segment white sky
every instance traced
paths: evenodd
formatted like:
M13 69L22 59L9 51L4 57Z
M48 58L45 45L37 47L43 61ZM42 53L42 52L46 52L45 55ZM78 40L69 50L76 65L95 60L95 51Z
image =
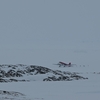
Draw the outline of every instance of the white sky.
M63 50L72 49L86 49L87 47L91 48L95 48L97 49L99 48L100 36L100 0L0 0L0 55L0 59L1 63L15 63L13 64L20 63L28 63L26 64L36 63L36 65L39 59L40 63L38 64L43 64L44 61L45 63L45 58L49 60L54 59L54 52L56 52L56 56L58 59L57 54L58 56L61 51L64 57L65 52L63 52ZM40 57L43 56L45 57Z

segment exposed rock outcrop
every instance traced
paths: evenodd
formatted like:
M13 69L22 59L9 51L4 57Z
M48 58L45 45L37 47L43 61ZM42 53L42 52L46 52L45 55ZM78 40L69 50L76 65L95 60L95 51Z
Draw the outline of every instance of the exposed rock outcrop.
M0 65L0 82L11 82L26 81L34 81L32 80L37 81L37 80L48 81L69 81L83 79L88 79L86 78L85 78L76 74L77 73L65 72L57 70L53 70L45 67L40 66L30 65L29 66L27 65L17 64L19 65Z

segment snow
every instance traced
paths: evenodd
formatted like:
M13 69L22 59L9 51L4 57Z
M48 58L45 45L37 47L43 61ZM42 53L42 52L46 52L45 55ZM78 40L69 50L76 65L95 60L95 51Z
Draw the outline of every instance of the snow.
M31 77L26 76L25 75L26 79L31 79L34 77L34 81L28 82L18 82L4 83L0 83L0 90L12 91L19 92L26 95L24 97L18 96L20 97L13 97L16 100L99 100L100 98L100 73L99 58L100 52L98 47L97 50L93 48L94 49L88 49L88 47L85 51L87 52L83 52L84 50L84 48L82 52L81 53L80 49L75 50L69 49L67 54L69 55L66 60L66 57L63 55L65 58L63 58L65 62L68 63L71 61L73 63L71 64L76 64L76 66L70 67L58 67L57 65L53 65L59 62L60 61L58 60L62 58L62 54L61 56L60 51L59 52L57 51L59 54L59 58L57 58L55 56L55 60L53 62L52 60L48 63L49 62L45 63L44 62L44 66L54 70L58 70L72 72L76 72L80 75L84 77L88 77L88 79L86 80L81 80L67 81L53 82L55 81L49 82L45 82L41 80L41 77L45 77L42 75L33 76ZM4 100L2 99L1 98L5 97L12 98L12 97L13 96L4 95L0 95L0 96L0 100ZM5 70L8 71L8 68L7 70L5 66ZM67 62L67 61L68 58L69 62ZM63 51L65 51L64 49ZM72 59L72 61L70 60ZM10 100L9 98L8 100ZM50 63L51 62L53 63Z
M30 77L26 75L24 78L32 80L34 78L34 80L29 82L16 82L0 83L0 100L100 100L100 0L42 0L19 0L21 1L15 0L0 0L0 58L0 64L4 64L3 68L4 68L6 72L11 68L8 69L6 64L17 64L34 65L43 66L54 70L58 70L72 72L76 72L80 75L84 77L89 77L85 80L63 81L42 81L40 77L44 78L44 75L39 75ZM77 65L75 66L66 68L62 67L57 67L59 66L53 65L59 63L57 62L62 61L66 63L72 62L71 63ZM13 93L17 92L25 95L14 96L9 94L5 94L4 91L9 91L9 93ZM20 69L18 67L16 70Z
M31 82L27 82L11 83L1 83L0 88L0 89L10 91L15 91L20 92L26 95L28 99L29 98L33 100L37 100L36 99L40 100L44 99L42 100L67 100L65 99L74 100L81 100L79 99L84 100L84 99L87 100L95 100L93 99L99 100L100 98L100 79L98 82L98 78L97 80L84 80L76 81L72 82L74 81L64 82L43 82L41 81L37 82L39 81ZM97 76L96 74L95 77Z
M0 83L0 90L13 91L19 92L23 94L25 94L25 96L23 97L19 97L21 96L15 98L15 100L20 99L18 100L23 100L23 98L26 100L68 100L66 99L71 100L95 100L93 99L99 100L100 98L100 73L92 71L93 70L87 70L87 67L82 67L76 66L78 67L62 68L56 67L56 69L65 70L67 70L71 72L75 72L79 73L79 75L88 77L90 79L85 80L81 80L67 81L63 81L57 82L59 81L54 82L56 81L45 82L41 80L40 81L36 80L38 81L24 82L16 82L4 83ZM7 96L8 97L10 98L11 97ZM2 100L1 98L0 100ZM5 98L4 100L6 100Z

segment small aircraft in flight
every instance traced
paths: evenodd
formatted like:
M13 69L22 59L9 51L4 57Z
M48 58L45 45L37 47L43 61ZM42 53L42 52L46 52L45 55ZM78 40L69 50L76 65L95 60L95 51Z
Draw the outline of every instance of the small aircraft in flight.
M72 65L70 61L68 64L60 61L58 64L54 64L57 65L59 65L59 67L63 67L61 66L66 67L72 67Z

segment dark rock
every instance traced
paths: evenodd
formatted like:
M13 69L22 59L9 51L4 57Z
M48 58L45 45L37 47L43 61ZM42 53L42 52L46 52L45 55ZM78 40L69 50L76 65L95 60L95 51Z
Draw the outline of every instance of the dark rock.
M0 65L1 69L0 70L0 82L12 82L25 81L29 81L31 80L27 80L23 78L23 80L20 80L20 77L23 77L27 75L30 76L28 75L33 75L42 74L40 75L44 74L46 75L44 79L42 80L45 81L69 81L83 79L87 79L89 78L85 78L76 74L75 72L73 73L69 72L65 72L57 70L53 70L45 67L32 65L28 66L21 64L17 64L19 65ZM7 70L5 72L5 68L9 70ZM18 77L17 79L15 78Z

